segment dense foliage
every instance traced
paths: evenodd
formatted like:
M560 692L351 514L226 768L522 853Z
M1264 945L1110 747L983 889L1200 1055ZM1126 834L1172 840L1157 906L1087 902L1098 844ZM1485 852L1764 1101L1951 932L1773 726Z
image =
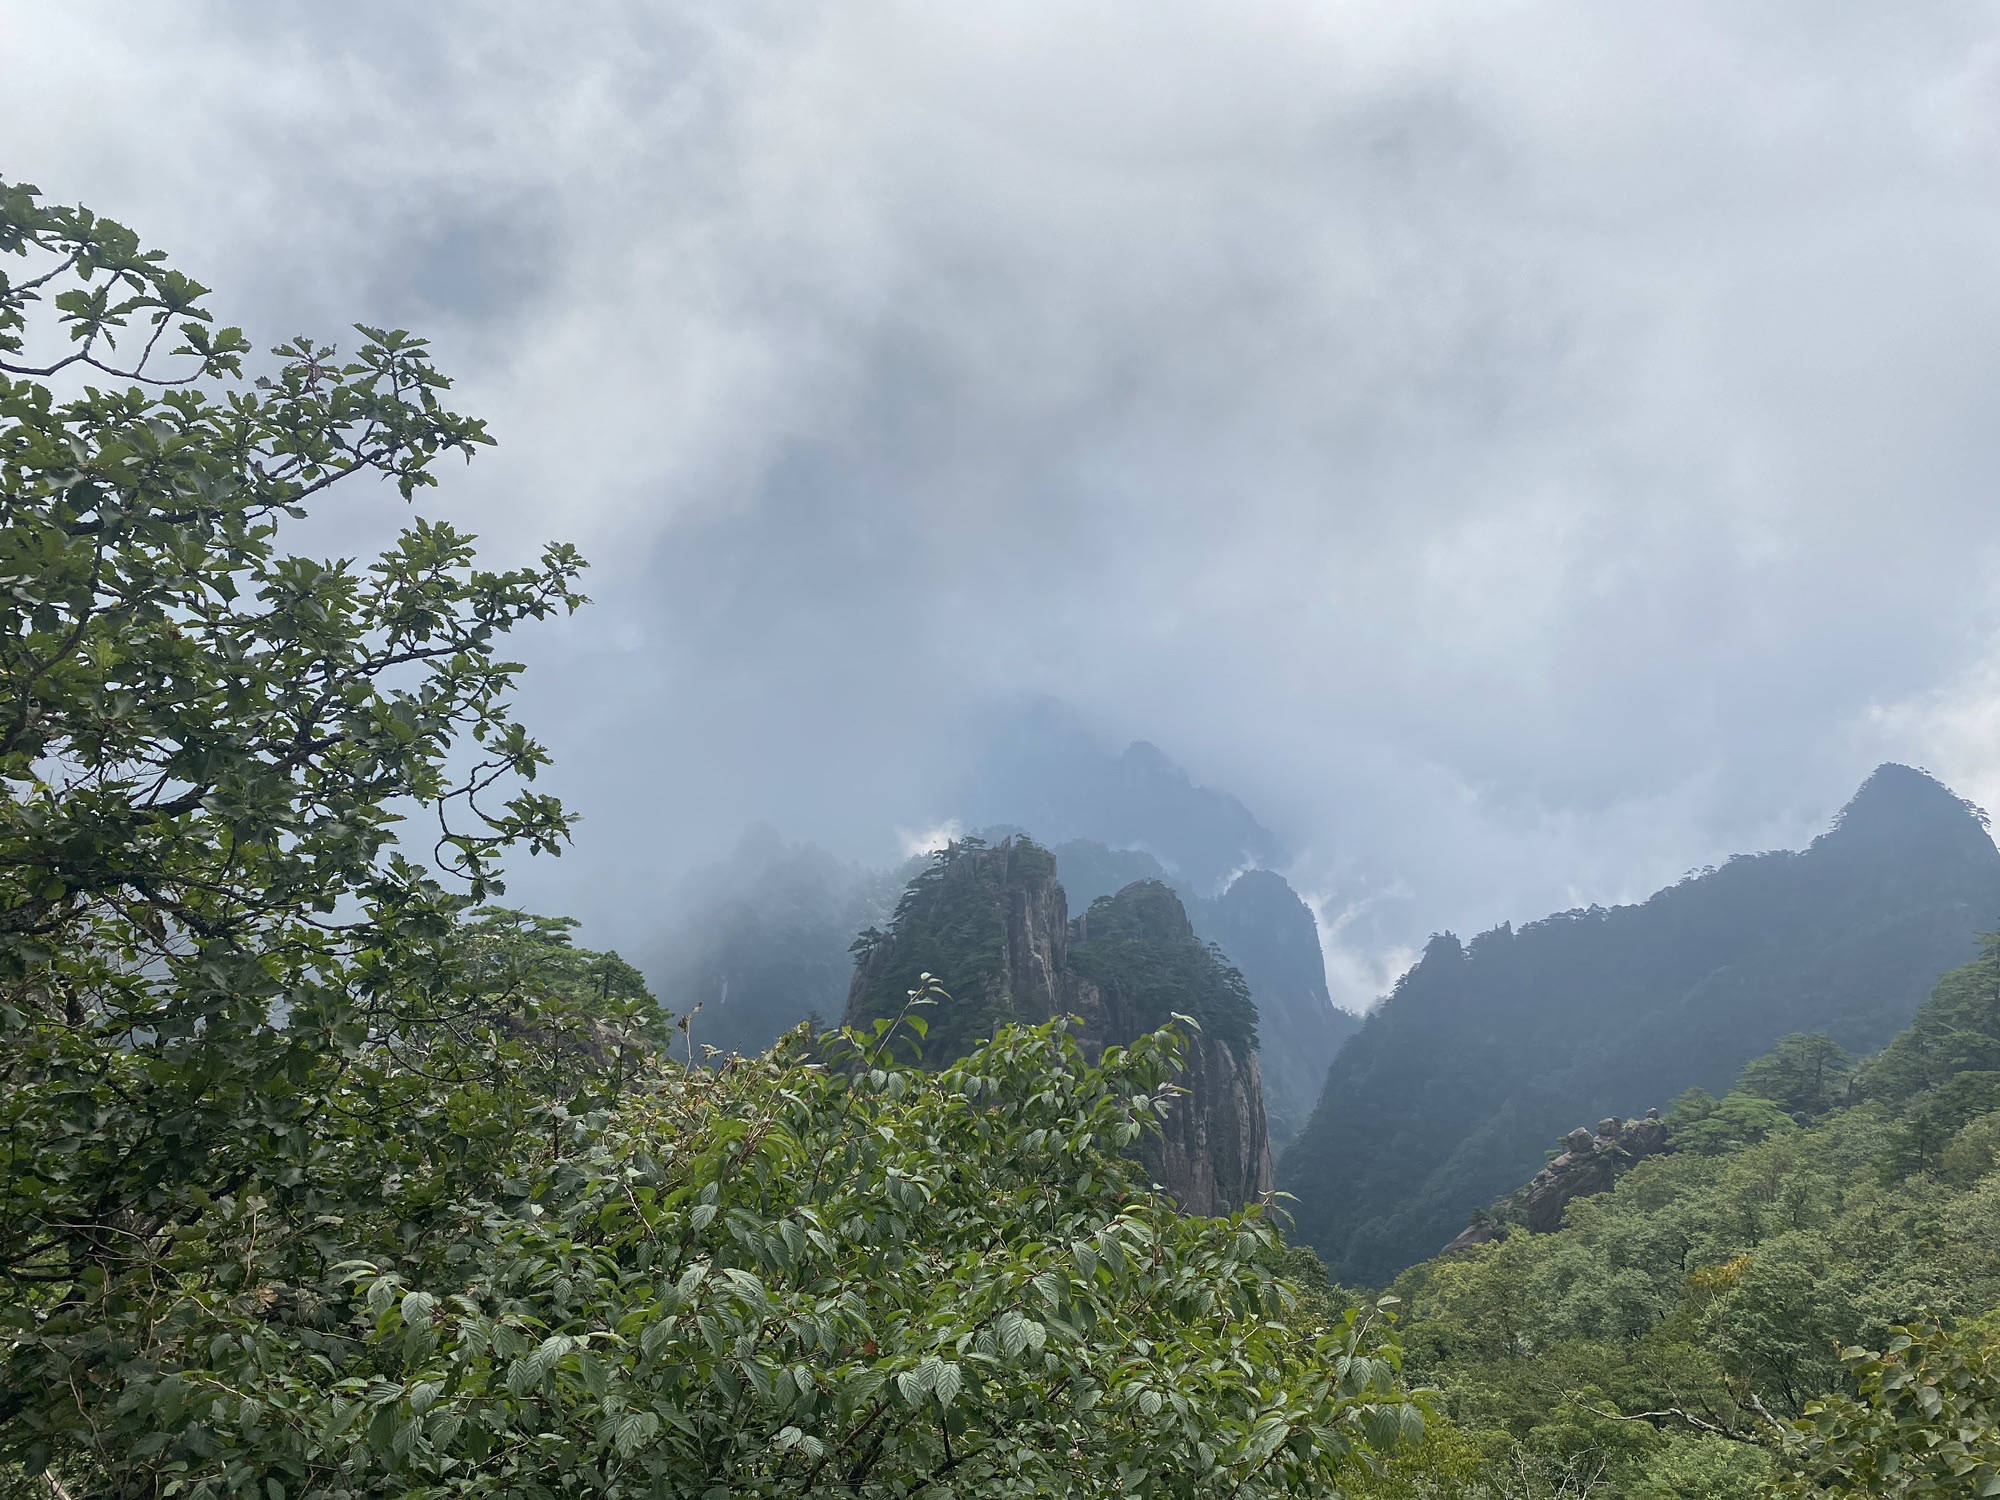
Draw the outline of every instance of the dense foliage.
M116 1385L80 1407L59 1377L80 1361L44 1333L9 1387L42 1399L10 1424L30 1469L52 1463L72 1493L241 1493L503 1495L902 1494L945 1482L955 1494L1324 1494L1420 1427L1379 1318L1352 1310L1323 1324L1278 1273L1282 1248L1255 1212L1229 1221L1186 1218L1159 1205L1122 1151L1166 1102L1176 1040L1167 1032L1087 1067L1060 1025L1007 1033L940 1076L897 1067L881 1029L822 1061L798 1049L712 1071L651 1059L615 1101L588 1113L543 1111L547 1129L513 1138L508 1173L454 1173L455 1194L375 1204L358 1192L338 1226L317 1225L300 1240L251 1211L216 1217L161 1267L146 1348L124 1352Z
M2000 1342L1983 1329L1956 1335L1920 1324L1896 1330L1881 1352L1853 1346L1842 1352L1855 1393L1839 1392L1808 1405L1807 1419L1784 1444L1787 1471L1775 1489L1776 1495L1804 1500L1843 1500L1847 1497L2000 1496Z
M1143 1028L1166 1026L1176 1014L1191 1016L1208 1036L1227 1044L1241 1059L1256 1048L1258 1014L1245 979L1218 948L1197 938L1177 896L1159 881L1142 881L1094 901L1073 927L1068 957L1074 970L1131 1011Z
M66 1497L850 1494L1326 1495L1421 1428L1384 1317L1297 1291L1261 1210L1210 1220L1177 1215L1147 1187L1130 1149L1171 1099L1179 1038L1161 1031L1086 1062L1060 1023L1001 1032L940 1074L901 1066L894 1045L941 995L919 974L891 1022L710 1071L686 1063L634 968L570 944L570 924L484 905L505 849L557 850L570 825L559 804L526 788L544 757L505 707L516 669L494 653L511 624L581 603L567 548L518 573L478 570L467 536L419 519L368 569L280 553L277 527L336 479L373 473L415 494L438 454L484 443L478 423L446 412L421 340L367 329L353 358L299 340L245 386L241 335L208 330L196 287L116 225L0 187L0 245L31 268L0 286L0 672L7 692L0 814L0 1493ZM435 822L426 866L397 843L420 818Z
M1048 1020L1054 994L1016 995L1008 929L1017 909L1039 903L1051 932L1057 931L1064 903L1054 856L1023 834L990 846L977 837L952 842L909 882L886 932L870 929L854 945L860 959L847 1017L865 1022L897 1014L903 998L924 974L935 973L952 986L955 999L938 1017L923 1051L935 1062L949 1061L1010 1022ZM1167 1025L1176 1014L1192 1017L1205 1033L1243 1056L1256 1047L1257 1010L1242 975L1215 946L1198 939L1176 894L1159 881L1145 880L1098 899L1066 930L1063 970L1091 982L1142 1031Z
M1352 1074L1380 1098L1413 1015L1492 1071L1511 1054L1475 1001L1546 984L1545 1049L1581 977L1615 975L1660 1005L1640 1022L1605 1004L1549 1073L1432 1173L1424 1213L1482 1179L1539 1109L1559 1127L1648 1047L1648 1077L1695 1081L1666 1116L1669 1143L1546 1235L1523 1231L1405 1271L1382 1300L1347 1295L1255 1205L1224 1218L1181 1215L1151 1184L1143 1145L1174 1107L1186 1016L1242 1056L1258 1038L1249 987L1157 880L1126 885L1062 927L1053 856L1025 838L946 849L859 946L858 1028L796 1031L769 1055L701 1067L630 964L572 944L573 924L490 905L505 850L559 850L569 815L529 785L546 757L506 708L517 668L496 655L510 626L582 603L567 548L515 573L479 570L468 537L420 518L369 568L283 554L278 527L337 479L372 474L416 495L440 455L487 441L407 333L366 330L353 358L298 340L246 384L242 336L208 327L201 291L116 225L0 185L0 248L30 270L0 283L0 666L6 692L0 811L0 1495L84 1497L944 1495L1674 1500L2000 1495L2000 940L1944 980L1877 1057L1850 1056L1961 929L2000 861L1967 810L1922 777L1885 770L1811 853L1744 861L1637 908L1432 950ZM1038 901L1047 1009L1092 987L1138 1034L1083 1039L1015 994L1009 922ZM1773 1031L1812 985L1842 1032ZM1687 1041L1673 1028L1730 1006L1741 1024ZM1378 1186L1443 1121L1352 1180ZM1776 1045L1727 1076L1750 1036ZM1291 922L1272 878L1250 892ZM398 842L422 821L425 863Z
M748 1055L767 1049L789 1028L812 1018L822 1025L844 1014L854 969L851 947L857 934L888 924L908 881L929 863L919 859L897 872L851 866L810 845L787 845L768 827L750 833L728 859L701 871L686 884L675 920L656 946L652 971L663 1003L683 1014L701 1006L694 1030L704 1045ZM1054 846L1055 871L1073 915L1139 881L1156 880L1173 889L1197 937L1220 948L1224 964L1240 970L1254 1000L1272 1144L1288 1141L1312 1109L1333 1056L1360 1020L1330 1003L1314 914L1280 874L1260 869L1241 873L1216 897L1199 897L1148 853L1078 839ZM1027 836L1019 827L998 826L981 830L970 848ZM889 981L867 986L870 1006L893 1006L902 993ZM941 974L966 968L954 945L942 945L932 956ZM903 982L925 969L921 960L898 964Z
M0 284L0 778L0 1046L0 1272L16 1285L67 1284L87 1272L112 1285L225 1195L269 1189L310 1196L318 1173L309 1120L370 1032L428 1022L454 914L496 886L490 860L505 845L557 848L569 824L556 802L524 788L545 757L506 710L516 668L493 654L510 625L577 605L575 555L552 547L540 568L497 574L475 568L468 537L420 520L366 570L276 551L276 522L340 479L372 473L414 494L439 454L484 443L481 426L440 406L446 383L406 333L366 331L353 358L301 340L277 351L271 375L232 389L246 347L236 330L208 331L197 286L88 211L43 208L30 188L0 190L0 249L19 253L34 274ZM463 879L455 895L397 851L397 829L418 810L433 817L432 856ZM57 399L49 377L124 380ZM451 760L460 739L479 753Z
M1795 1036L1748 1066L1721 1100L1689 1095L1667 1117L1676 1151L1636 1164L1612 1192L1572 1203L1561 1233L1523 1234L1408 1270L1395 1284L1409 1307L1408 1352L1413 1371L1438 1385L1456 1430L1460 1493L1558 1492L1747 1500L1767 1473L1796 1495L1980 1494L1999 1441L2000 1360L1983 1328L2000 1304L2000 1104L1980 1089L2000 1041L2000 948L1990 944L1982 959L1945 977L1913 1022L1881 1055L1855 1067L1825 1037ZM1912 1150L1913 1134L1937 1140L1928 1152Z
M1442 936L1336 1059L1316 1114L1279 1163L1278 1186L1296 1195L1300 1231L1342 1279L1377 1285L1446 1244L1474 1210L1514 1188L1539 1168L1547 1141L1607 1116L1637 1114L1692 1086L1720 1094L1740 1067L1790 1032L1820 1032L1854 1053L1880 1047L1909 1019L1939 975L1977 954L1978 934L2000 917L2000 856L1976 814L1928 777L1904 767L1878 769L1829 833L1804 852L1750 856L1681 882L1638 906L1570 913L1514 931L1503 926L1466 944Z
M925 975L936 974L949 986L953 999L937 1016L922 1049L908 1042L908 1056L922 1051L938 1064L962 1056L1005 1024L1051 1020L1049 1005L1015 993L1008 957L1008 921L1015 904L1052 894L1055 874L1054 856L1024 836L989 845L977 838L952 841L907 883L886 931L867 929L852 945L859 962L845 1017L864 1023L895 1016Z

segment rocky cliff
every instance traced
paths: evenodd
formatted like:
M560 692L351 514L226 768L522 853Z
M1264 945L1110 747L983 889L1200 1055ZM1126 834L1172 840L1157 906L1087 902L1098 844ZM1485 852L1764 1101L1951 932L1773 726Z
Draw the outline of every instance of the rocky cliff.
M953 1000L930 1014L922 1059L933 1067L958 1057L1003 1025L1076 1015L1087 1052L1126 1043L1183 1013L1202 1023L1188 1045L1184 1089L1161 1135L1143 1148L1154 1177L1189 1213L1223 1213L1265 1196L1271 1189L1271 1166L1256 1038L1256 1012L1242 978L1194 935L1178 897L1159 882L1141 881L1099 900L1071 923L1053 856L1027 839L1009 838L988 847L973 840L950 847L908 887L888 930L864 933L845 1015L850 1025L897 1013L922 972L939 977Z
M1361 1018L1334 1006L1329 995L1317 923L1312 911L1280 874L1265 870L1248 870L1239 875L1221 895L1201 903L1189 913L1200 936L1217 944L1242 970L1257 1004L1268 1114L1273 1144L1282 1147L1302 1128L1318 1100L1332 1062L1345 1040L1360 1028Z
M1055 845L1059 877L1071 900L1080 906L1139 881L1155 880L1174 889L1198 938L1216 944L1247 981L1256 1007L1268 1127L1274 1150L1286 1144L1304 1123L1318 1099L1331 1062L1347 1038L1360 1028L1360 1017L1334 1006L1330 999L1315 915L1280 873L1262 869L1242 870L1216 897L1201 897L1142 849L1114 849L1094 841L1074 840Z

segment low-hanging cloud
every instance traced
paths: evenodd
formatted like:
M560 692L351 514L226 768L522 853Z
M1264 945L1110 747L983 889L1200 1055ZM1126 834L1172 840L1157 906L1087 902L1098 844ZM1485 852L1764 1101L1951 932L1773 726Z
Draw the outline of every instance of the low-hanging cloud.
M637 6L12 3L0 3L0 171L139 226L261 337L382 320L425 330L503 444L432 502L515 554L548 535L576 538L596 560L591 612L528 639L528 710L559 753L558 787L588 818L574 855L518 874L514 896L582 914L597 937L636 945L677 877L757 819L885 865L902 830L942 826L992 706L1047 694L1072 706L1114 746L1143 737L1242 799L1298 853L1294 879L1338 925L1351 1002L1428 933L1633 896L1721 854L1809 838L1878 758L1924 762L1969 796L2000 799L1995 473L2000 430L2000 22L1987 7L1388 5ZM370 498L315 531L348 548L393 522L398 506Z

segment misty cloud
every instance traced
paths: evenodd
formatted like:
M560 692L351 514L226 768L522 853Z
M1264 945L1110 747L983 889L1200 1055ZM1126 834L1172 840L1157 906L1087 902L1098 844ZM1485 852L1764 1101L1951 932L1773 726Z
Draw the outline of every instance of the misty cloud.
M309 6L0 5L0 170L135 224L262 338L382 320L424 330L503 441L436 503L508 553L563 535L594 557L593 610L521 644L535 670L524 706L558 752L557 788L589 818L570 858L519 872L514 897L585 916L592 938L640 948L685 872L715 860L758 820L878 868L900 858L899 831L1002 819L973 784L997 718L1044 696L1069 706L1108 754L1147 740L1275 831L1335 942L1338 998L1364 1001L1431 932L1633 897L1731 851L1804 843L1880 759L1926 764L1968 797L2000 802L1996 467L2000 420L2000 24L1986 8L1391 6L1016 5L984 13L903 5ZM401 512L369 499L313 532L350 549Z

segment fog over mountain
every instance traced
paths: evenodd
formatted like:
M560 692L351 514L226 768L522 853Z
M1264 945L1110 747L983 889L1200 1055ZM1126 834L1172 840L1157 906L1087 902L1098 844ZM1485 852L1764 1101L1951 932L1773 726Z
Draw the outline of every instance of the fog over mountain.
M883 870L941 828L1011 821L1067 838L1065 794L1039 728L1113 766L1139 741L1244 812L1326 933L1334 999L1359 1006L1385 991L1432 934L1635 899L1733 851L1804 845L1878 761L1922 765L1980 804L2000 803L2000 506L2000 16L1989 7L1390 5L841 6L210 3L0 2L0 172L117 217L172 253L260 343L364 321L422 330L502 444L423 502L511 556L560 535L594 558L590 611L523 636L524 711L557 755L550 784L587 818L571 855L519 869L509 899L582 917L588 942L642 948L690 871L721 861L753 824ZM386 496L313 524L327 551L367 547L405 511Z

